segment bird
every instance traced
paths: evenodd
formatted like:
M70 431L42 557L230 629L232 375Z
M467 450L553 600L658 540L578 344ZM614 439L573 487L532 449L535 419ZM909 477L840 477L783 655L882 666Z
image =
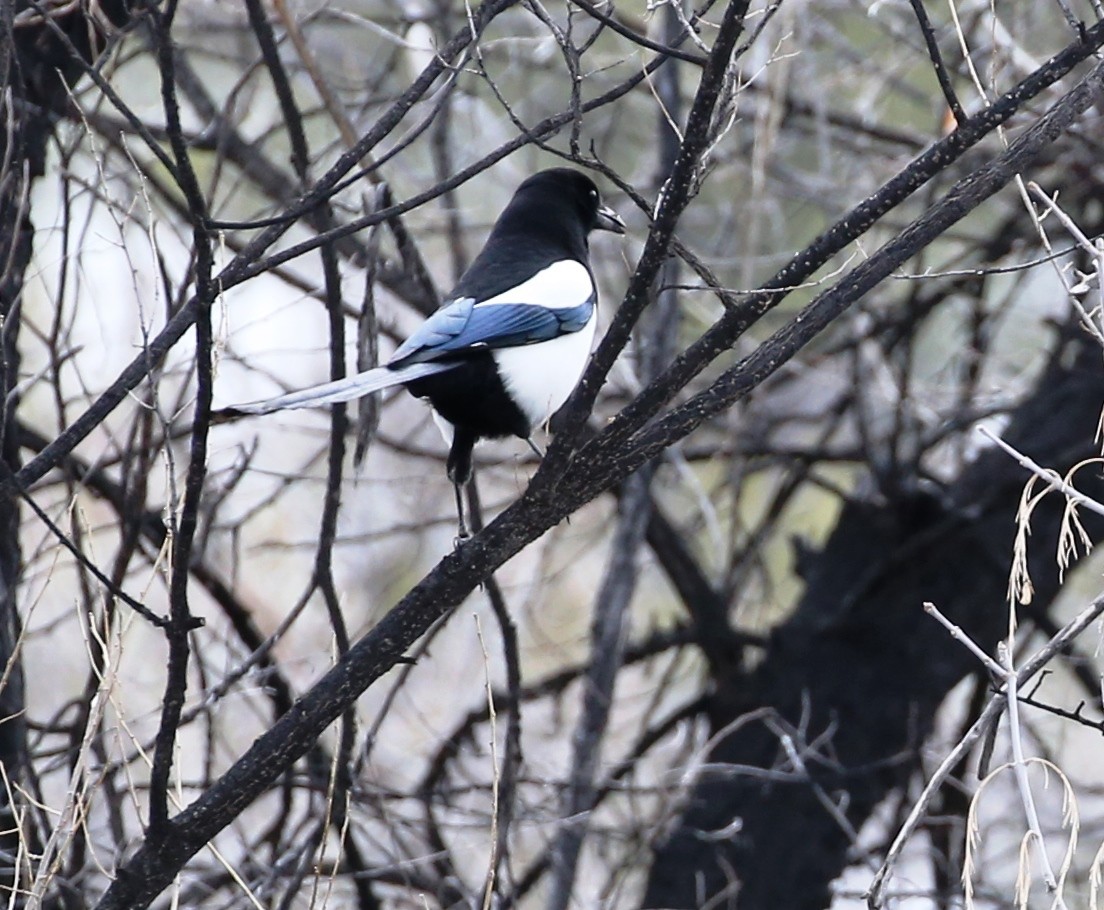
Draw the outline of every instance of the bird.
M543 454L533 439L534 429L546 424L575 390L589 358L597 321L597 286L589 261L589 235L598 229L624 235L626 225L613 209L603 203L594 181L582 171L563 167L539 171L523 181L493 225L485 244L440 306L394 352L384 366L279 397L236 405L219 412L222 418L265 414L279 410L321 406L365 396L400 385L416 397L427 400L449 448L445 469L455 491L460 539L470 537L462 492L472 477L473 449L478 440L517 437L525 440L539 457Z

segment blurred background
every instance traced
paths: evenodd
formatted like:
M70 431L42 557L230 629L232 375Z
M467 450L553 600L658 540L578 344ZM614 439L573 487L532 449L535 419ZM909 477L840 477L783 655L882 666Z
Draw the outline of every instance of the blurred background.
M351 370L379 362L442 301L518 184L535 170L567 163L587 170L629 226L590 240L601 293L599 335L616 318L724 17L746 6L672 250L631 340L598 395L589 427L598 432L725 313L737 311L800 251L907 168L917 189L802 279L778 292L723 352L704 358L665 406L674 409L759 350L808 305L1001 153L1086 74L1101 12L1097 2L875 0L500 4L487 10L446 1L204 2L151 12L108 3L14 5L11 77L38 113L40 155L6 139L5 224L34 225L29 251L5 234L5 448L8 470L33 460L107 390L120 402L26 490L4 556L7 817L3 846L10 906L91 907L147 834L152 767L167 685L172 689L165 632L113 595L120 589L161 617L178 590L204 624L186 635L191 648L180 725L171 749L170 814L191 802L456 545L452 489L444 470L445 448L423 403L393 389L377 402L210 425L193 540L181 550L200 370L212 379L215 408L270 396L329 379L335 358ZM636 477L579 508L496 571L371 688L307 756L198 854L156 905L185 907L866 907L868 887L923 789L995 691L986 666L924 610L925 601L992 653L1002 638L1016 667L1099 597L1099 508L1072 505L980 432L983 428L1099 501L1103 168L1095 104L1005 189L917 250L798 354L664 452ZM897 908L1093 906L1104 845L1099 626L1089 622L1004 718L948 767L941 788L920 814L881 898ZM477 449L478 503L489 522L523 493L539 464L520 440ZM1007 127L918 168L929 146L978 121L1023 79L1040 79ZM372 129L381 137L318 207L296 208L300 197ZM191 328L162 348L162 332L211 286L211 363ZM428 90L411 94L422 71L480 24ZM322 244L319 235L394 204L408 209ZM1059 80L1046 61L1070 46L1089 61ZM187 149L194 190L154 150ZM281 218L290 226L261 251L248 245ZM179 128L165 114L166 77L179 104Z

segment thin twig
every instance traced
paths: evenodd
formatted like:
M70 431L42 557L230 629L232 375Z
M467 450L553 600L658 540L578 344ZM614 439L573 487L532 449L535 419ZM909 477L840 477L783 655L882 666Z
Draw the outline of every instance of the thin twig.
M1027 771L1027 763L1023 747L1023 737L1019 714L1018 681L1011 647L1004 641L997 645L1002 661L1006 686L1005 695L1009 724L1009 735L1013 758L1013 770L1031 838L1034 842L1043 869L1044 879L1047 889L1054 897L1055 906L1061 910L1065 910L1066 906L1059 882L1050 861Z
M174 72L176 51L171 31L177 4L172 0L162 10L150 12L160 71L162 104L181 191L187 200L191 224L195 264L194 280L200 305L196 311L195 398L194 417L184 495L179 521L173 534L169 600L170 619L165 631L169 649L164 698L150 776L149 811L150 838L156 842L168 836L169 782L181 714L187 689L191 631L200 624L191 613L188 596L189 572L207 466L208 435L213 391L213 333L210 310L220 290L212 281L214 258L212 239L206 231L207 206L183 136Z
M986 732L1007 705L1007 691L1001 691L993 695L976 721L943 760L928 781L893 842L865 895L870 910L877 910L884 905L885 888L907 842L922 822L933 799L953 769ZM1017 688L1021 687L1034 676L1104 613L1104 595L1100 595L1029 658L1015 673L1014 683Z
M933 27L924 6L924 0L909 0L917 17L940 88L958 126L964 126L968 118L956 94L941 54Z
M999 679L1003 679L1007 676L1005 669L970 638L958 625L954 624L942 614L934 604L926 601L923 605L924 610L941 624L946 629L953 639L964 645L993 674Z
M990 440L1012 457L1023 467L1039 478L1052 489L1063 494L1072 502L1100 515L1104 515L1104 505L1078 491L1053 470L1044 468L997 436L986 427L980 426L978 432Z
M497 733L497 720L490 671L490 661L478 614L474 614L477 635L482 652L489 723L489 740L492 770L491 777L491 845L487 871L484 884L482 910L490 910L496 890L496 879L500 860L498 831L500 767L498 756Z

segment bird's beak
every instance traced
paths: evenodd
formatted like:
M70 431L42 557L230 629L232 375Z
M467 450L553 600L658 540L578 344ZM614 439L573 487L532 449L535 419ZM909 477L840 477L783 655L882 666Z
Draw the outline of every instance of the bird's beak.
M615 211L607 206L602 205L598 210L595 229L608 231L618 234L625 234L625 224Z

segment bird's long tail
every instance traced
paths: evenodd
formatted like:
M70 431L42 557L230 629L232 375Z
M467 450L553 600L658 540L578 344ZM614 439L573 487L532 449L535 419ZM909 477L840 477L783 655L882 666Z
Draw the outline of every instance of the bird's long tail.
M244 415L261 415L281 410L323 406L362 397L388 388L454 368L458 364L447 362L426 362L412 364L396 369L382 367L278 397L245 403L224 409L217 414L223 419Z

